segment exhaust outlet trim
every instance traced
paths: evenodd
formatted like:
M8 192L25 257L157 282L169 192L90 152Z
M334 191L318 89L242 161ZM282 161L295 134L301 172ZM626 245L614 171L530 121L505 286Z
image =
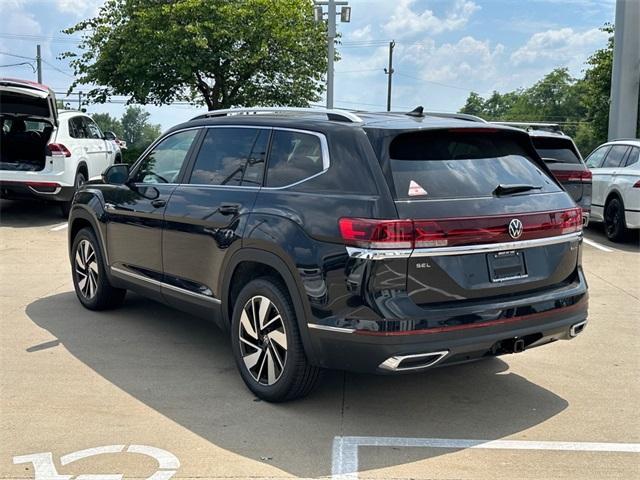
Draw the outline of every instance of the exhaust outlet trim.
M422 354L400 355L392 356L380 364L379 368L390 371L406 371L417 370L431 367L443 360L450 351L446 350L444 351L431 352ZM424 358L425 362L420 364L403 367L401 366L403 362L408 361L415 362L420 360Z
M581 333L584 329L585 328L588 321L586 320L583 321L575 324L571 326L570 331L570 337L575 337Z

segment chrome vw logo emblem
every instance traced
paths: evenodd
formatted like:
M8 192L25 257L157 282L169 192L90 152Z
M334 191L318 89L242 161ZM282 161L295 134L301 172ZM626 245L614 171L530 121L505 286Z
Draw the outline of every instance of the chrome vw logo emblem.
M509 234L513 239L517 239L522 235L523 231L523 226L522 222L518 219L512 219L509 224L508 229Z

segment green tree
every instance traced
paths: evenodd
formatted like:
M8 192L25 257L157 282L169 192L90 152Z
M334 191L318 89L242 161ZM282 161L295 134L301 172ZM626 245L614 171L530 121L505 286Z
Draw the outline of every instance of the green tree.
M122 128L122 138L126 141L129 148L139 149L146 148L153 140L161 134L160 125L149 123L150 114L139 106L129 106L123 115L120 121Z
M96 17L81 22L64 31L69 34L82 32L81 54L66 52L62 58L71 58L71 65L78 79L74 84L102 85L89 90L88 99L94 102L105 102L110 95L127 95L133 104L163 104L178 100L186 100L206 104L209 109L246 105L281 105L304 106L319 100L324 87L322 81L326 68L325 25L313 21L312 1L306 0L177 0L169 1L147 0L107 0Z
M485 101L478 93L472 91L467 99L465 104L459 112L472 115L484 115L485 111L484 109Z
M115 133L118 138L123 138L124 133L122 123L121 121L107 113L97 113L92 115L92 117L101 130L102 132L111 131Z
M611 89L611 79L613 62L614 28L612 24L606 24L601 30L610 34L606 47L595 52L587 61L588 66L582 83L584 97L588 106L587 109L586 119L590 122L593 130L593 135L597 144L605 142L608 137L608 127Z

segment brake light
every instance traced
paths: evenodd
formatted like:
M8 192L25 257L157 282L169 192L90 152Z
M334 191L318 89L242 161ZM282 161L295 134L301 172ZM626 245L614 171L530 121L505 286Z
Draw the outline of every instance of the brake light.
M410 220L379 220L355 218L341 218L339 221L339 228L342 237L346 244L369 248L412 248L413 242L413 222Z
M71 157L71 153L67 148L66 146L60 143L51 143L47 145L49 152L52 155L56 155L68 157Z
M636 182L633 186L633 188L640 188L640 180Z
M561 182L592 183L592 172L588 170L583 171L579 170L580 171L552 171L557 180Z
M496 216L451 218L428 220L379 220L355 218L342 218L339 222L340 233L346 244L366 248L386 249L399 248L425 248L508 242L541 238L582 231L582 208L574 208L568 210L549 212L540 212L517 215L513 214ZM515 218L523 224L521 234L515 237L510 234L509 225Z

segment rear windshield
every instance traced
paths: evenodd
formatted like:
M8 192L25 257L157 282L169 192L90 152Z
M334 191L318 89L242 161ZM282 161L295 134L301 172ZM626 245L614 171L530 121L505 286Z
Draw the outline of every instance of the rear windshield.
M543 193L559 191L559 187L527 156L524 148L513 138L499 133L471 132L448 132L430 131L399 134L390 144L390 165L397 199L431 199L475 197L491 196L498 185L531 185L539 188L526 193Z
M1 94L0 109L0 113L5 114L12 114L42 117L48 118L50 115L50 111L48 101L46 98L34 97L26 95L22 95L11 92L4 92Z
M560 138L532 137L532 141L540 157L546 160L550 159L565 163L580 164L581 162L579 157L576 153L573 145L571 141L567 139Z

